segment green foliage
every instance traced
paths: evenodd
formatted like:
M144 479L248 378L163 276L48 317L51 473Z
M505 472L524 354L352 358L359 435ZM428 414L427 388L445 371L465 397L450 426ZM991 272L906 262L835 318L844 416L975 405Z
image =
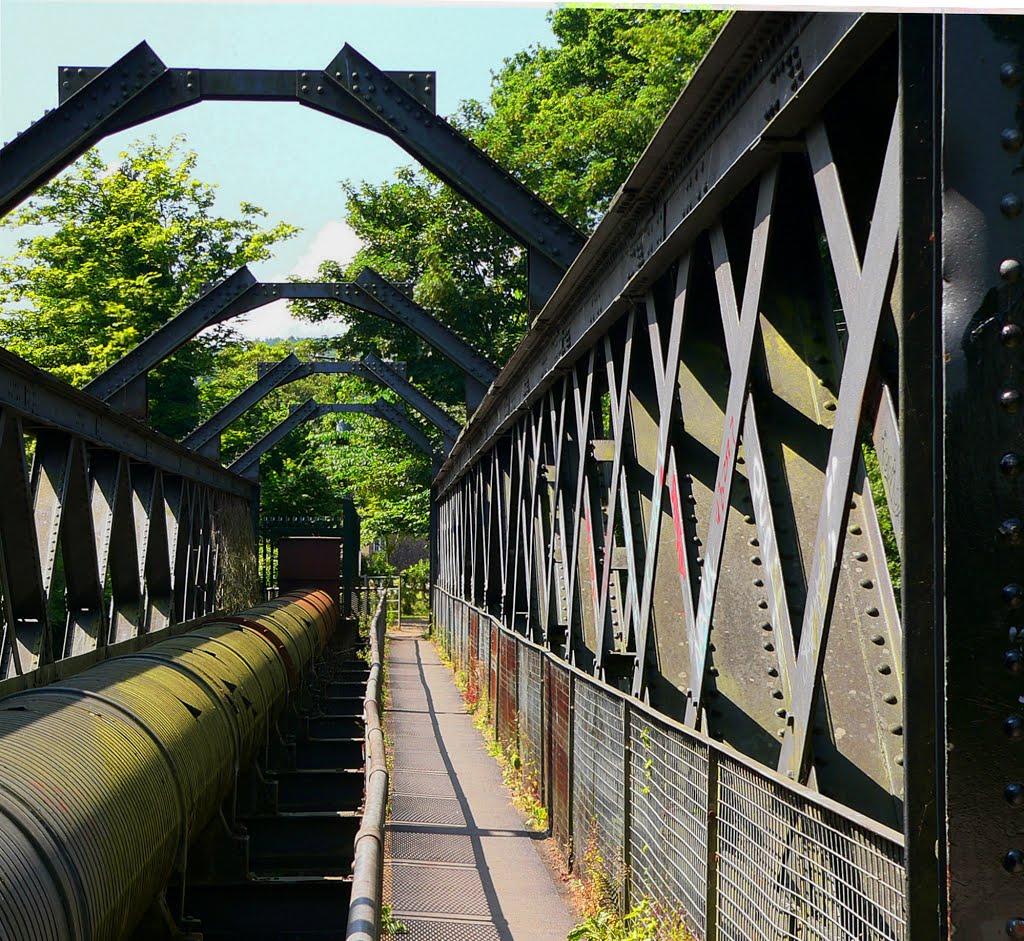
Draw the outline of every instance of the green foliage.
M96 150L89 151L70 169L39 190L28 203L3 221L4 227L26 227L39 233L19 239L17 256L0 262L0 340L9 350L79 387L117 360L200 294L203 283L226 276L244 263L268 258L273 245L298 231L284 222L266 230L261 223L265 211L243 202L237 220L214 214L215 188L194 179L197 155L182 149L183 137L161 146L154 140L137 142L121 154L117 166L106 167ZM153 426L174 437L184 435L198 422L201 410L195 377L211 372L218 352L232 337L230 328L219 327L186 346L149 374Z
M386 905L382 907L380 915L380 930L381 934L396 935L408 934L408 927L394 916L391 907Z
M465 104L461 115L478 143L495 159L577 224L588 228L599 219L728 17L728 12L643 9L596 9L580 5L558 9L548 15L558 45L554 48L534 47L509 58L495 78L489 108L472 101Z
M882 472L875 449L866 443L862 448L871 493L876 512L886 557L887 566L896 599L897 609L900 605L901 593L901 559L885 492Z
M20 240L18 257L0 263L0 343L73 384L83 385L200 294L202 284L269 255L273 244L296 234L287 224L264 228L262 210L245 202L235 220L214 213L214 188L195 179L196 157L176 138L165 146L152 140L136 143L110 168L92 150L3 224L32 227L37 234ZM579 8L558 9L550 14L556 44L532 47L507 60L494 75L489 102L465 102L451 120L466 134L578 225L590 228L605 209L728 14L702 11ZM345 281L369 264L391 280L412 282L414 298L499 367L510 357L527 325L527 254L511 238L427 171L404 168L385 185L343 183L347 221L365 246L349 267L325 260L319 277ZM278 515L338 515L343 494L351 494L361 515L364 538L392 544L398 534L426 535L429 524L430 458L411 448L403 433L371 417L346 414L347 432L337 433L334 420L306 424L265 456L260 470L263 511ZM257 365L294 352L304 360L330 349L338 359L359 358L368 351L406 364L406 377L461 422L466 418L462 374L408 330L346 307L337 337L329 341L247 343L222 326L190 343L150 374L152 424L166 434L181 437L257 378ZM223 437L223 458L230 462L310 395L322 402L371 402L383 393L359 377L320 375L279 388L234 424ZM310 321L338 316L336 301L303 301L292 306Z
M403 614L412 617L429 617L430 611L430 593L429 588L430 566L429 559L422 559L406 567L402 574L402 598Z
M693 941L693 935L677 920L667 922L657 913L651 900L644 898L626 914L619 915L604 908L591 915L569 932L566 941Z
M591 226L605 209L728 15L722 12L624 9L562 8L549 14L557 42L553 48L533 47L507 60L493 78L489 103L464 102L452 122L502 164L579 225ZM403 168L385 185L343 183L348 222L365 246L347 268L329 260L320 267L320 278L347 280L369 265L391 280L414 282L413 297L499 367L509 358L525 330L527 309L526 253L509 236L426 171ZM385 437L376 432L345 458L360 512L370 513L374 532L404 525L412 535L427 532L427 461L404 465ZM370 315L345 308L345 331L335 342L339 355L357 357L369 351L407 363L407 377L461 422L465 417L462 376L449 362L410 333ZM339 315L334 301L301 301L292 305L296 313L316 322ZM401 501L392 486L397 476L409 488Z
M363 566L363 574L380 576L385 575L391 575L395 573L395 568L389 561L386 553L381 550L370 555Z

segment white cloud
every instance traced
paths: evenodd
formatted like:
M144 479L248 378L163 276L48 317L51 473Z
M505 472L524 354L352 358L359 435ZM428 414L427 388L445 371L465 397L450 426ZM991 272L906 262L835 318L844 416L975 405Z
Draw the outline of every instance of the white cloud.
M287 301L281 300L257 309L236 321L233 325L242 335L251 339L263 339L279 337L306 337L335 336L342 332L342 325L334 318L318 323L312 323L290 316ZM265 280L286 280L290 277L298 277L307 280L316 279L319 266L324 260L331 259L344 266L351 262L363 244L345 221L331 220L321 227L313 236L308 247L285 277L269 277Z
M358 237L345 221L331 220L316 232L307 251L299 258L289 275L306 279L316 278L319 266L324 260L331 259L344 266L351 262L362 245Z

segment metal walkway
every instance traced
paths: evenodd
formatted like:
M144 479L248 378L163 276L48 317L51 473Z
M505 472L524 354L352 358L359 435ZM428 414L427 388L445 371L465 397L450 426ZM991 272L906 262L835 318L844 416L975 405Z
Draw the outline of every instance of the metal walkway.
M496 762L487 754L483 739L467 713L447 667L441 663L431 642L406 633L392 633L388 663L390 699L386 717L394 763L385 873L385 901L410 931L401 938L415 941L563 941L575 921L556 876L544 858L543 835L527 829L517 811L511 805Z

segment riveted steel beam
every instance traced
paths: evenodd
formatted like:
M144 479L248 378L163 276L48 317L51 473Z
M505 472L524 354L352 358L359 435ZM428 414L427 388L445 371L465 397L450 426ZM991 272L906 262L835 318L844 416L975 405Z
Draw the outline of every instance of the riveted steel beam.
M434 449L429 439L419 426L405 415L401 409L383 399L378 399L372 403L351 403L325 404L320 406L320 415L339 413L359 413L386 420L406 434L420 450L429 455L434 455Z
M63 66L59 71L61 105L0 152L0 214L8 211L101 138L205 100L292 101L388 136L528 248L531 311L539 310L586 239L582 233L435 112L434 73L383 71L347 44L325 70L258 70L170 69L143 43L110 68Z
M132 459L148 463L168 472L247 498L253 495L251 486L213 461L203 458L186 448L97 401L93 396L72 388L44 371L32 366L14 355L0 349L0 405L22 416L27 423L63 430L98 446L122 452Z
M476 408L483 395L498 374L496 367L447 327L439 322L398 288L371 268L364 268L357 277L355 283L388 310L396 320L411 329L432 346L444 353L466 373L466 390L467 404L471 411Z
M230 465L229 470L248 477L258 477L259 460L265 453L276 445L301 424L317 416L319 407L314 399L308 399L301 404Z
M358 283L334 282L303 283L281 282L260 283L245 266L208 290L195 302L170 320L85 386L87 391L133 417L144 418L147 412L146 374L203 330L280 299L322 299L335 300L391 322L406 326L445 356L466 374L467 401L474 407L497 370L451 330L406 296L399 288L372 272L365 274L368 288ZM360 374L369 379L365 369Z
M578 253L584 242L584 236L542 200L504 170L445 120L431 114L400 86L347 43L325 72L331 82L341 88L386 126L388 135L488 216L558 268L564 269Z
M182 445L217 459L220 453L220 436L225 429L245 412L260 401L275 388L284 383L293 380L293 374L303 366L294 354L289 354L227 403L210 418L182 440Z
M278 444L290 433L305 422L335 413L362 413L388 421L404 432L420 450L429 455L435 453L427 435L397 407L381 398L372 403L357 403L319 404L313 399L308 399L296 408L233 463L228 468L235 473L254 479L258 477L259 459L268 451Z
M247 268L244 266L205 293L196 301L140 343L117 362L106 369L85 386L87 392L131 414L138 414L140 397L131 395L132 389L138 389L148 371L164 360L205 328L221 322L267 302L257 297L249 298L250 289L259 284Z
M182 441L184 445L211 456L219 455L220 434L235 420L260 401L276 387L316 374L352 374L392 389L440 430L444 437L446 450L450 449L461 428L448 414L408 381L391 365L370 354L362 362L340 361L316 361L302 364L292 353L284 359L274 364L260 364L259 378L228 403L210 419Z
M890 15L745 13L734 16L612 203L584 251L578 256L489 392L442 469L439 482L442 494L516 419L522 410L604 334L609 325L646 291L715 219L751 178L778 157L778 141L792 141L816 111L865 58L895 32L895 19ZM799 67L791 80L777 59L796 47Z
M83 153L104 134L107 123L117 118L137 96L143 95L168 70L144 41L108 68L93 70L88 81L80 88L79 93L62 106L47 113L0 150L0 215L5 214Z
M446 450L450 450L461 429L459 424L447 413L411 383L405 379L390 365L371 353L363 357L363 364L376 380L394 391L441 431L446 440Z

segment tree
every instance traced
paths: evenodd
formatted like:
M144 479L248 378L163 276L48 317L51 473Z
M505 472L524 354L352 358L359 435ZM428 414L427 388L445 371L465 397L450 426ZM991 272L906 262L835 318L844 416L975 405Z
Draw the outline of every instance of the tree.
M72 168L39 190L25 206L2 222L5 227L35 227L40 234L19 239L17 257L0 261L0 341L17 354L78 387L85 384L199 295L203 283L223 277L247 262L268 258L272 245L298 232L284 222L265 230L260 220L267 214L253 204L243 203L235 220L214 213L215 188L195 179L196 153L182 150L184 139L178 136L165 146L153 140L137 142L120 155L117 166L107 167L95 149L86 153ZM232 336L229 328L219 328L195 340L150 373L151 424L172 437L180 437L196 425L201 414L195 378L210 371L216 351Z
M729 16L725 11L598 9L579 6L554 10L548 17L558 44L555 48L535 47L508 58L493 82L489 108L473 100L462 105L461 118L478 145L575 223L586 228L597 222Z
M551 48L536 46L510 58L493 77L490 102L465 101L452 120L464 133L576 224L588 229L597 222L729 15L713 11L625 10L573 7L549 13L557 44ZM324 279L349 280L368 264L390 279L414 282L414 298L499 366L508 359L526 329L526 254L511 238L427 171L405 168L385 185L343 183L348 223L365 245L348 267L327 260L319 272ZM407 362L408 378L459 418L463 415L461 374L409 332L361 312L343 308L344 332L334 343L348 356L372 350ZM366 492L397 457L371 437L361 442L358 463L347 460L346 478L361 497L361 513L373 502ZM292 305L298 315L319 321L339 314L336 301L302 301ZM419 520L425 533L426 514L396 512L394 519ZM411 502L426 505L426 475Z

